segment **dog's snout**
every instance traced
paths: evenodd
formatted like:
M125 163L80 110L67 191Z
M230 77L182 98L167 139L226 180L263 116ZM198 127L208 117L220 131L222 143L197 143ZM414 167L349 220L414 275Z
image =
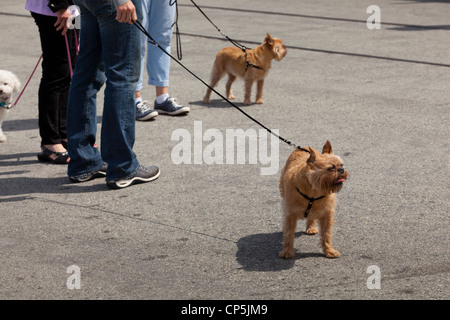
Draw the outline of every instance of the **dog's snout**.
M345 171L344 168L339 168L338 171L340 174L344 174Z

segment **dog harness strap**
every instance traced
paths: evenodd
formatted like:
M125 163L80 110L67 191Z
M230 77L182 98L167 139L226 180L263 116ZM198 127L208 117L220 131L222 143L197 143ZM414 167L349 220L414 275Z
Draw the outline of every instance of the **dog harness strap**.
M257 69L264 70L262 67L249 63L251 62L246 61L246 67L245 71L246 69L247 71L248 67L252 67Z
M246 47L242 47L241 49L244 53L245 57L245 62L246 64L245 69L245 73L249 67L258 68L256 69L265 70L262 67L252 64L248 61L247 56Z
M312 153L307 149L303 148L299 146L294 145L294 147L302 151L309 153Z
M306 218L310 212L311 209L314 201L319 200L325 197L325 195L322 196L317 198L311 198L302 193L298 187L296 187L297 190L300 194L302 196L309 201L307 208L305 211L304 216Z

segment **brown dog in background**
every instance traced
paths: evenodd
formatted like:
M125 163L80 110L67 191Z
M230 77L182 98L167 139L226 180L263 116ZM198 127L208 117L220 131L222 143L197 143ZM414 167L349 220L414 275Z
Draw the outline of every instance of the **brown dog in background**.
M266 77L271 66L271 60L281 61L288 51L279 38L272 38L268 33L264 41L265 42L253 49L247 49L245 54L242 50L236 47L227 47L221 50L217 53L211 74L210 88L214 88L224 75L228 73L228 80L226 84L226 97L231 100L235 98L231 91L231 87L234 81L239 77L244 79L245 83L245 93L244 104L248 106L251 102L251 90L254 82L257 82L256 104L263 104L262 97L265 77ZM212 89L208 88L203 100L204 103L209 103Z
M343 162L339 156L333 154L331 145L328 140L324 146L321 154L313 148L309 148L310 153L297 149L291 153L282 171L279 188L282 199L282 207L284 212L283 233L283 249L279 256L286 259L294 257L294 236L298 219L306 219L306 233L310 235L317 234L316 221L320 224L321 244L324 254L329 258L337 258L341 254L332 247L332 229L336 204L336 193L340 191L344 182L350 174L343 168Z

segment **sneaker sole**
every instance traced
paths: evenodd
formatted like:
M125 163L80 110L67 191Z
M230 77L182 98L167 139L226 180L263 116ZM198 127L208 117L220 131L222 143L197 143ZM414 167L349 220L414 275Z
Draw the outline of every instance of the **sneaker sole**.
M150 182L157 179L158 178L160 174L160 170L158 170L157 174L149 178L135 177L125 181L111 181L106 183L108 187L112 188L113 189L120 189L128 187L132 185L133 184L137 184L141 183Z
M185 114L190 112L190 108L189 107L185 107L173 112L171 112L165 111L161 109L158 109L158 113L160 114L177 115Z
M72 182L79 183L85 182L98 178L106 177L106 172L100 171L99 171L89 176L88 176L84 178L79 178L69 177L69 178Z
M156 117L157 115L158 117L158 112L153 112L141 118L136 118L136 120L140 121L144 121L149 120Z

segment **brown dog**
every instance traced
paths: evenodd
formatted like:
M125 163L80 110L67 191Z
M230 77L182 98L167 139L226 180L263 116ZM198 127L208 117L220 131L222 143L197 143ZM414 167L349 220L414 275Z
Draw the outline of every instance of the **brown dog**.
M283 249L279 256L283 258L294 258L294 233L299 219L306 219L306 233L310 235L318 233L315 221L319 222L321 237L321 244L324 254L329 258L339 257L339 252L332 247L332 227L336 204L336 193L340 191L344 182L350 174L343 168L343 162L340 157L333 154L331 145L328 140L324 146L321 154L313 148L309 148L310 153L297 149L291 153L282 171L279 188L282 199L282 207L284 211L283 234Z
M275 60L279 61L285 57L287 51L281 40L277 38L272 38L268 33L264 41L265 42L253 49L247 49L246 53L242 50L236 47L227 47L221 50L217 53L211 74L211 78L210 87L213 89L224 75L228 73L228 81L226 85L226 97L231 100L235 98L231 91L231 86L237 77L243 78L245 82L245 92L244 105L250 105L251 90L254 82L257 81L257 86L256 103L261 104L263 103L262 97L265 77L266 77L271 66L271 60ZM211 89L208 88L204 97L203 102L208 104L210 101Z

